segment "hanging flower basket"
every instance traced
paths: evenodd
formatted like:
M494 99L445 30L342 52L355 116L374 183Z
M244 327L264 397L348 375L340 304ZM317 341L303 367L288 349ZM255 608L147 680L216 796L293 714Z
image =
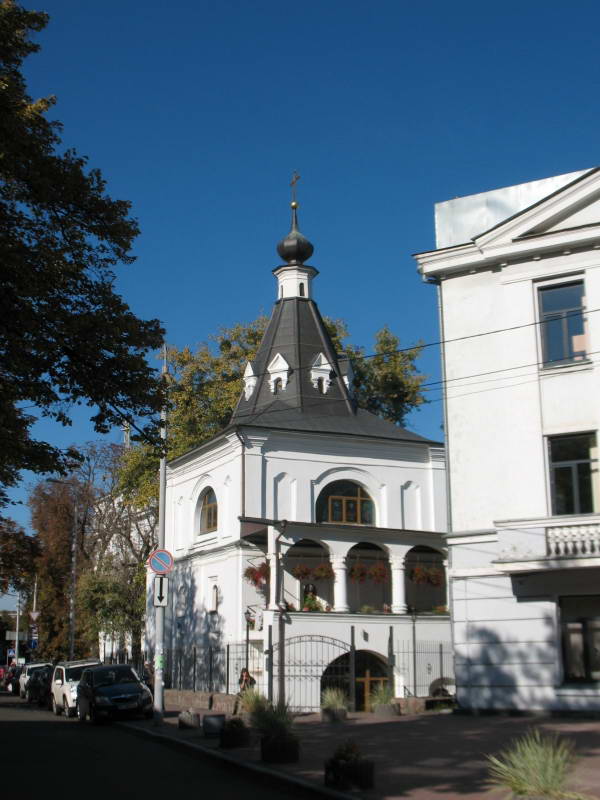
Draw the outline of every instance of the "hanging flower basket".
M255 588L264 588L270 577L270 567L267 561L263 561L257 566L248 566L243 573L245 580L255 586Z
M368 569L368 576L371 580L377 584L381 584L386 583L389 579L388 571L384 563L380 562L377 562Z
M441 586L443 583L443 572L441 568L433 567L428 570L428 581L431 585L436 586Z
M349 576L351 581L360 583L364 583L367 577L368 573L368 569L366 565L359 562L355 562L350 568L349 572Z
M312 569L312 576L314 580L323 580L334 579L335 575L333 568L329 562L324 562L319 564Z
M301 581L309 580L312 576L313 571L308 565L302 564L298 564L292 568L291 572L294 577Z
M415 566L411 571L410 576L410 580L417 584L424 584L429 581L428 574L429 570L425 567L421 566Z

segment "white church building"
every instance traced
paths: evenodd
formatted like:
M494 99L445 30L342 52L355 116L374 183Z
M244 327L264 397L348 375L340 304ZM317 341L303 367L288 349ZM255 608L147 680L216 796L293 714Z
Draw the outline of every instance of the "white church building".
M445 426L448 464L451 529L446 540L450 548L451 595L458 699L463 707L472 709L551 710L600 710L600 487L598 467L598 441L600 422L600 172L597 168L438 203L435 210L437 249L416 255L421 276L438 287L445 386Z
M254 361L245 366L243 391L228 427L214 438L167 464L166 547L175 557L166 639L173 684L236 691L239 671L247 663L259 687L271 694L283 693L294 708L318 708L321 689L334 674L356 695L356 708L368 708L370 692L377 683L393 682L393 693L429 694L437 687L451 685L450 631L445 576L446 487L444 447L358 408L353 395L352 365L336 353L313 297L317 270L306 263L314 251L311 243L298 231L296 203L292 203L292 227L277 249L283 263L274 269L276 297L271 319ZM410 649L413 643L435 643L435 655L418 661ZM348 668L350 651L355 652L351 672Z

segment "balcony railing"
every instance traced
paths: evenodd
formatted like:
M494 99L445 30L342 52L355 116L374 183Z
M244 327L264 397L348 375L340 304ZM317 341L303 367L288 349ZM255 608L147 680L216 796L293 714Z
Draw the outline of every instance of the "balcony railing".
M565 556L600 556L600 524L592 524L588 525L578 525L546 528L546 541L547 553L548 557Z

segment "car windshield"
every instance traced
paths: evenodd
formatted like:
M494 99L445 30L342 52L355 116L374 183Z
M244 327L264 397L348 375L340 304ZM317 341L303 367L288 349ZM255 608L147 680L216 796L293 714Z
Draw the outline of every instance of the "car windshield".
M41 666L34 667L30 667L28 670L28 674L33 674L38 673L46 669L47 668L43 665L39 665Z
M137 683L138 679L133 670L127 666L113 666L93 672L93 684L97 687L123 683Z

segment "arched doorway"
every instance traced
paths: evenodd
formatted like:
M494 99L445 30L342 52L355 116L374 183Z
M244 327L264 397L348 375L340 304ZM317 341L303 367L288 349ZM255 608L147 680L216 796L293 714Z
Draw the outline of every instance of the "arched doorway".
M408 610L412 612L422 612L441 611L446 608L447 599L446 578L444 563L444 555L438 551L426 546L416 546L407 552L405 559L406 602Z
M383 613L391 609L391 586L389 562L387 553L382 547L370 542L359 542L348 551L346 559L347 567L347 591L348 601L351 611L355 613Z
M328 611L333 607L333 589L334 575L329 558L329 552L320 542L303 538L288 549L283 559L283 578L282 597L289 610L296 610L301 611L306 608L310 611Z
M388 667L386 659L378 654L364 650L357 650L355 654L355 681L356 711L371 711L370 696L377 685L388 685ZM351 695L350 686L350 665L351 653L345 653L330 663L325 670L321 679L321 692L327 688L341 688L349 699Z

